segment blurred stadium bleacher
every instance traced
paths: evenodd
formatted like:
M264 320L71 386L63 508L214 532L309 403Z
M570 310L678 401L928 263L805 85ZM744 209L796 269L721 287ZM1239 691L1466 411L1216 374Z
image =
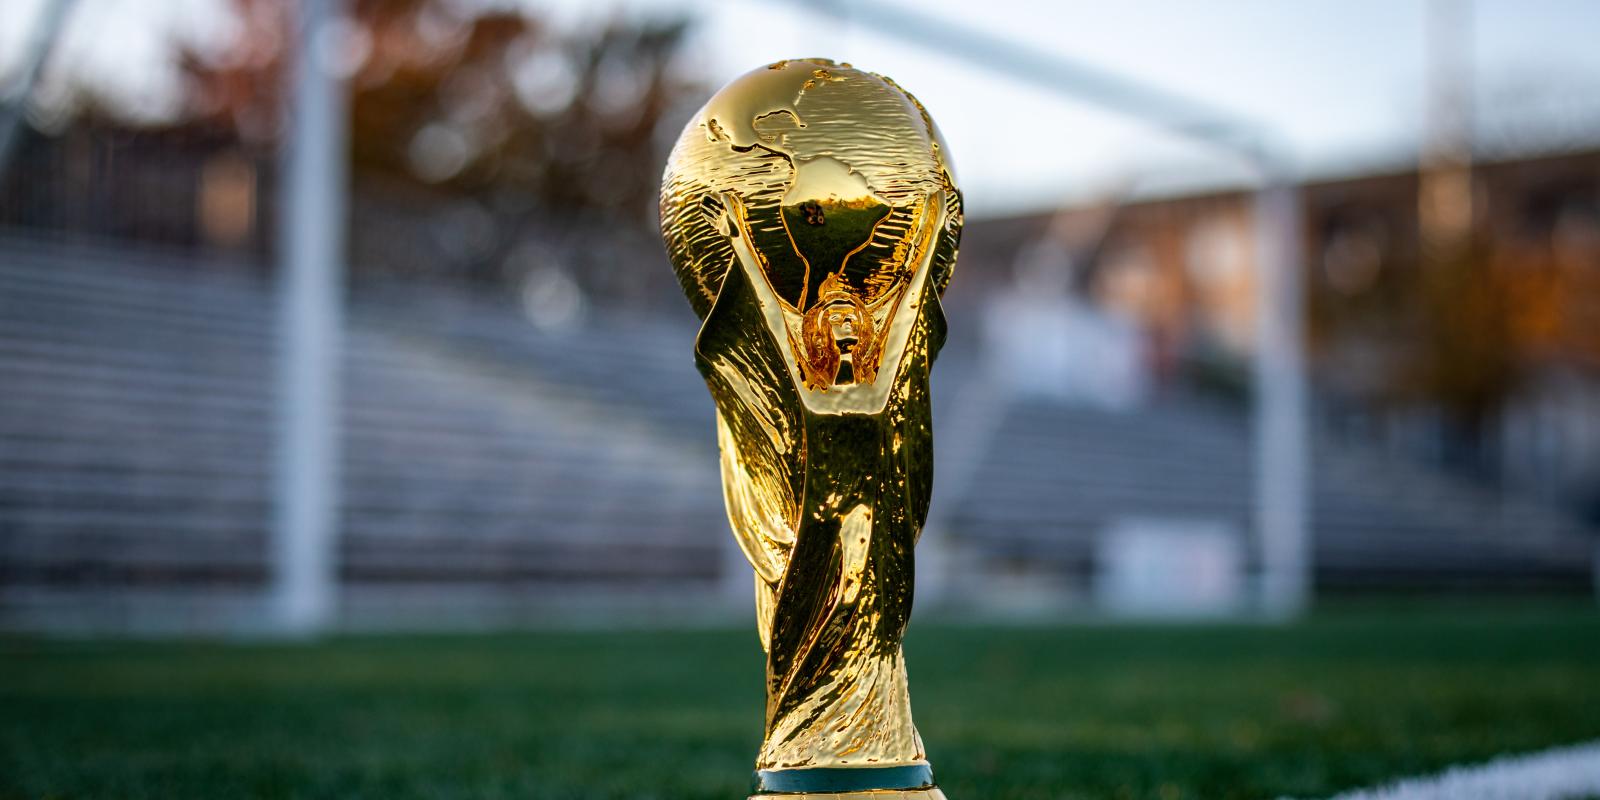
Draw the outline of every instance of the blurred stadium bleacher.
M639 615L684 619L748 612L748 574L726 531L714 453L711 406L692 364L692 316L602 313L567 331L542 331L509 299L414 282L360 286L351 292L343 358L343 488L339 561L343 620L350 625L491 625ZM253 624L268 581L274 350L273 287L248 263L10 237L0 243L0 622L14 628L240 629ZM1248 534L1250 471L1246 422L1239 411L1183 396L1164 396L1128 412L1033 398L1001 402L977 446L940 449L940 467L968 484L934 497L942 557L924 561L955 576L1020 575L1070 601L1094 578L1096 541L1120 519L1146 517L1216 521ZM1312 522L1318 592L1435 590L1581 592L1590 587L1593 530L1547 507L1350 446L1316 441ZM977 345L957 340L936 370L936 425L948 431L973 423L951 399L976 373ZM929 602L948 603L970 584L956 578Z

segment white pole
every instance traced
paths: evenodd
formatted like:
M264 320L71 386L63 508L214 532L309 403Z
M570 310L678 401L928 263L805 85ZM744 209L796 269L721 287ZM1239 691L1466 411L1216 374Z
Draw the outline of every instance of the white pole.
M333 63L340 0L301 0L295 49L293 95L289 110L290 136L287 147L287 165L280 192L280 219L278 420L273 538L273 626L287 635L310 635L327 627L333 612L336 584L336 536L339 474L338 377L341 326L343 237L346 205L346 122L342 84Z
M6 89L0 101L0 179L5 176L15 147L20 137L29 102L53 50L60 39L74 4L74 0L55 0L41 10L28 45L28 54L14 89Z
M1261 555L1261 608L1273 618L1290 618L1308 606L1311 587L1308 517L1309 453L1302 318L1300 213L1298 191L1282 166L1263 159L1263 186L1257 193L1255 210L1258 240L1256 294L1257 309L1253 428L1255 473L1253 484L1255 520Z

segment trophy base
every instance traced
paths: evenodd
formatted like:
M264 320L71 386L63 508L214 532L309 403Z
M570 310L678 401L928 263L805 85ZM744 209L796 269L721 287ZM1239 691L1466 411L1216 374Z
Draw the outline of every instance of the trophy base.
M791 797L800 800L946 800L945 795L936 787L911 790L876 790L839 793L807 793L761 794L751 795L747 800L786 800Z

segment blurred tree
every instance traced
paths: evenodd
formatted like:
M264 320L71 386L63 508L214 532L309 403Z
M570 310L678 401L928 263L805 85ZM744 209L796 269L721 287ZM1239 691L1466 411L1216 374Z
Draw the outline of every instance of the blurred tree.
M353 183L352 263L365 274L419 274L519 281L531 271L561 269L594 293L636 293L641 272L614 248L653 240L655 196L668 139L657 131L676 131L690 99L702 93L671 68L687 25L683 19L644 21L617 18L592 30L564 34L520 10L442 0L353 0L349 27L337 43L334 62L349 73ZM284 62L290 22L284 4L270 0L233 0L241 30L235 46L210 54L189 50L182 59L193 118L231 127L245 143L275 140L280 132Z
M1417 344L1397 385L1403 397L1441 409L1446 430L1444 458L1460 467L1490 477L1498 466L1492 425L1518 385L1520 344L1514 337L1508 281L1511 276L1489 257L1489 249L1475 236L1446 248L1424 262L1418 276L1414 302Z
M1373 217L1334 212L1320 234L1322 258L1309 284L1310 330L1315 351L1339 390L1377 406L1436 410L1440 428L1441 457L1469 471L1492 478L1497 464L1497 420L1508 403L1545 366L1563 364L1591 370L1600 365L1596 298L1600 296L1600 214L1579 217L1577 222L1540 223L1530 232L1518 233L1485 223L1463 238L1400 244L1374 232Z

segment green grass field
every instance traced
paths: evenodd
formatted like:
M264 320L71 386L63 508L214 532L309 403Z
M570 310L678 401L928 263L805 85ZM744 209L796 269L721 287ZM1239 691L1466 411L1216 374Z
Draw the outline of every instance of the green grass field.
M135 643L0 639L0 797L60 798L743 798L760 732L762 662L753 630L669 632L574 632L473 636L347 638L310 646L177 642ZM918 620L907 642L915 712L940 781L952 800L1020 798L1217 798L1312 797L1495 755L1600 737L1600 616L1590 607L1528 606L1519 610L1438 612L1365 610L1327 613L1293 627L949 627Z

